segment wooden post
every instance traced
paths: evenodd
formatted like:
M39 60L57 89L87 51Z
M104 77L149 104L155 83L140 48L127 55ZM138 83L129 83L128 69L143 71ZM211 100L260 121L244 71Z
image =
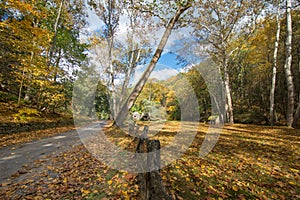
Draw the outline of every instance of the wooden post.
M138 164L139 169L145 171L145 173L139 173L138 178L139 183L140 187L141 198L144 200L173 200L167 193L162 183L162 179L160 173L160 144L159 140L149 140L147 136L148 132L148 126L145 126L141 137L138 144L137 149L136 148L137 153L141 153L138 157ZM141 154L146 152L147 154Z
M134 122L130 123L129 124L129 134L130 136L134 136L134 132L135 124Z
M130 123L129 124L129 135L133 137L137 137L137 136L139 132L139 126L134 122Z

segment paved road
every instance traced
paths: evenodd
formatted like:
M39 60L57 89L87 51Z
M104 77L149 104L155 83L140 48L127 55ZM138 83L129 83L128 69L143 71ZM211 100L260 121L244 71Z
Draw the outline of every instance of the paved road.
M14 146L6 147L0 149L0 183L4 182L8 179L15 173L22 168L22 166L29 164L36 160L48 155L53 154L60 153L66 151L75 146L82 144L80 139L76 130L74 130L52 137L46 138L39 140L23 144L18 146ZM82 128L82 130L92 128L100 124L98 123L105 124L105 122L98 122L90 125L86 127Z

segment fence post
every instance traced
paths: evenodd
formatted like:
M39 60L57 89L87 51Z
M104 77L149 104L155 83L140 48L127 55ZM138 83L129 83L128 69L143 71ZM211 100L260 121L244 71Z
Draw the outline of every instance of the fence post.
M140 153L138 157L138 166L140 170L144 171L144 173L138 173L138 181L140 186L140 190L141 196L143 200L173 200L167 193L162 183L162 179L160 173L160 140L149 140L147 136L149 128L145 126L142 134L139 140L136 152Z

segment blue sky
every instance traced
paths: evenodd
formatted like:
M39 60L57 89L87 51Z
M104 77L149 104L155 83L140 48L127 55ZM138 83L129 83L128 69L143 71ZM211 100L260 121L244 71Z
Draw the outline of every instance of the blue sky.
M160 65L156 67L159 71L161 65L166 65L167 66L173 69L179 70L183 68L185 66L183 66L184 64L179 62L179 61L176 54L172 53L173 52L169 52L164 54L163 54L159 60L158 62Z
M159 80L165 80L173 76L175 76L180 72L181 72L184 67L186 67L182 65L184 64L179 62L177 55L171 52L167 52L163 53L158 62L153 72L151 73L150 78L155 78ZM133 82L134 82L138 81L140 77L146 68L148 64L147 62L147 64L139 66L138 66L134 75L134 79Z

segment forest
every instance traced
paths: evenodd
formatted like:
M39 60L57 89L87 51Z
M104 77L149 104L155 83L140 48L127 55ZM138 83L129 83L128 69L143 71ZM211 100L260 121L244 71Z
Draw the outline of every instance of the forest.
M168 20L173 16L180 1L169 2L157 1L150 3L139 1L138 3L128 2L109 1L106 9L100 2L90 1L88 5L83 1L1 1L1 101L21 115L70 112L74 82L80 77L96 72L99 76L98 91L92 106L100 119L114 118L113 113L117 113L120 105L116 105L116 99L123 103L132 88L128 86L138 66L148 64L155 52L150 36L162 27L167 27ZM185 70L166 80L152 80L145 82L144 90L132 110L145 111L145 107L141 106L143 95L147 96L147 88L153 87L152 97L148 95L146 104L158 105L166 110L168 119L180 120L180 110L177 98L172 92L183 77L189 81L198 99L198 110L205 119L211 112L210 93L205 78L198 68L216 68L220 71L226 97L226 112L227 122L266 124L280 123L295 127L299 116L300 94L299 75L300 70L299 51L299 2L295 1L289 7L283 2L272 1L234 2L221 2L217 3L196 1L188 4L190 6L174 25L173 30L179 32L183 29L190 34L189 38L178 39L171 52L176 54L183 66L188 66ZM87 16L88 9L94 12L102 23L97 31L89 32L87 28L89 24ZM127 27L126 39L120 42L119 30L121 25ZM204 62L192 63L191 57L198 53ZM121 18L131 19L122 25ZM172 8L167 14L164 10L165 6ZM186 50L188 45L197 47L191 50ZM95 57L103 61L98 63L94 63ZM154 23L143 24L148 19ZM210 61L214 66L206 66Z
M132 151L137 146L131 136L115 128L123 125L130 126L132 115L137 112L142 119L136 123L142 126L153 125L152 129L159 129L158 123L165 124L154 138L160 141L163 147L170 143L179 125L184 125L188 141L195 128L195 138L183 157L160 171L162 179L172 199L286 199L300 199L299 178L299 157L300 97L300 0L253 0L249 1L193 0L0 0L0 149L61 133L82 126L99 121L112 125L104 128L110 141ZM110 168L97 160L80 145L50 159L55 165L49 164L35 181L1 183L0 197L22 198L27 195L38 194L41 199L85 198L90 199L140 199L135 175ZM210 127L223 128L219 141L206 159L198 158ZM37 160L33 168L37 168L47 161ZM59 174L53 178L50 173Z

